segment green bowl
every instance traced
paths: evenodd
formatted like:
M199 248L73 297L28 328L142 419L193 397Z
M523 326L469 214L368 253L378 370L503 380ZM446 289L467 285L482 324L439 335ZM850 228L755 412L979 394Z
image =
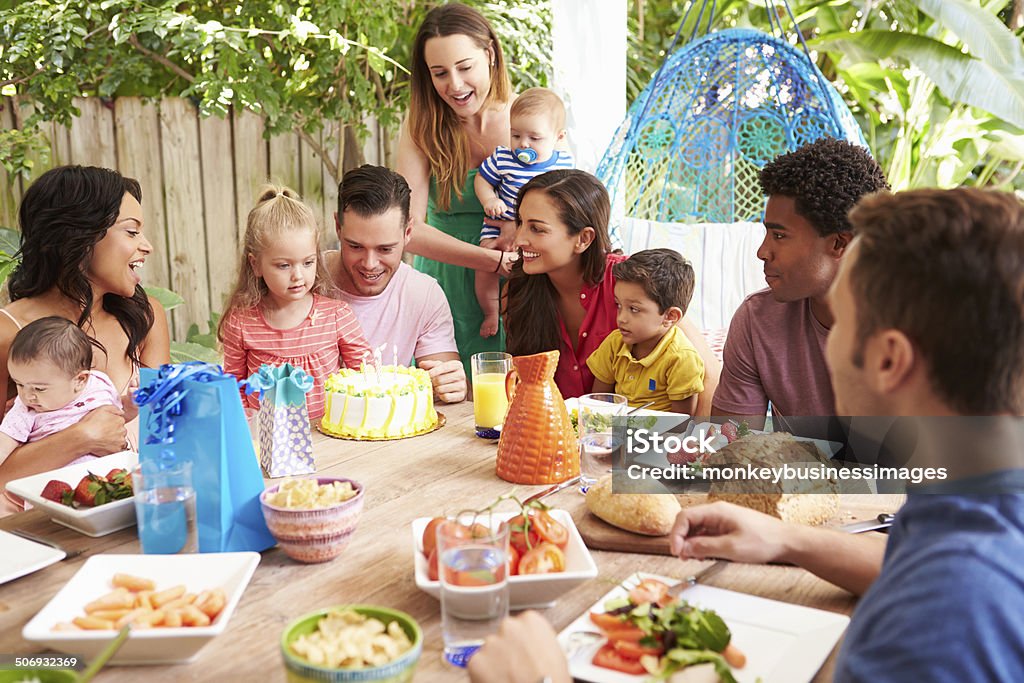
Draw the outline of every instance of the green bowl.
M18 670L6 670L0 671L0 683L19 683L23 681L28 681L37 680L41 683L77 683L79 676L77 672L73 670L61 669L22 669Z
M281 640L281 649L289 683L354 683L359 682L406 683L411 680L422 649L423 634L418 624L410 615L397 610L369 605L345 605L319 610L296 619L285 628ZM291 652L290 646L299 636L315 632L319 621L329 613L341 609L350 609L366 616L378 619L386 625L396 620L412 642L412 648L388 664L376 667L356 669L338 669L315 666Z

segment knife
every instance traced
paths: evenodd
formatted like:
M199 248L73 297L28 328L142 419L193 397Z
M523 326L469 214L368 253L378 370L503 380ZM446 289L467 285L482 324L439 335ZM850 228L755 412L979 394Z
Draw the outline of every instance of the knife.
M70 559L78 556L82 554L83 550L69 550L55 542L37 535L18 529L6 530L10 533L30 541L46 545L64 553L65 555L64 559Z
M530 503L541 499L552 494L580 483L582 477L578 475L563 482L559 483L532 495L523 501L524 506Z
M895 515L890 513L881 513L876 518L858 522L851 523L838 527L839 531L855 534L871 531L886 529L892 525Z
M683 579L669 588L668 594L673 597L677 597L684 591L691 587L703 582L707 579L720 571L731 562L727 560L716 560L714 563L693 575Z

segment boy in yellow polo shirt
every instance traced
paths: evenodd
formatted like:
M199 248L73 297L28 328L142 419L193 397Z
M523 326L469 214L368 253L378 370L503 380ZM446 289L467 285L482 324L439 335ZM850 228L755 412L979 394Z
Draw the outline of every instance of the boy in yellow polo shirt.
M653 401L652 409L692 415L697 403L697 396L703 389L704 367L701 357L677 324L685 314L693 293L695 276L692 266L677 252L667 249L654 249L640 252L613 266L615 303L618 311L617 328L586 361L595 378L593 392L614 392L627 397L632 407Z

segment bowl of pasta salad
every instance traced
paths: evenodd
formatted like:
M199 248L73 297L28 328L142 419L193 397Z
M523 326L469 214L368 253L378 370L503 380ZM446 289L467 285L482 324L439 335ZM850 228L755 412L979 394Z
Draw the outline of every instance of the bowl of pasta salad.
M411 680L422 649L423 633L416 621L406 613L388 608L368 605L344 605L316 611L299 618L288 625L281 638L281 649L289 683L326 682L337 683L369 682L404 683Z
M286 479L279 485L267 489L260 495L260 504L269 530L284 552L294 560L307 563L325 562L337 558L346 547L355 531L363 508L364 490L362 485L352 479L319 477L304 479Z

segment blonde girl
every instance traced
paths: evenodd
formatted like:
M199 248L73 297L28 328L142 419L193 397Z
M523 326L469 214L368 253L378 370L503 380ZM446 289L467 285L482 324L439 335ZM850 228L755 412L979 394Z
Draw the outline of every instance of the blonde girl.
M239 378L248 377L264 364L278 365L286 362L303 369L314 378L314 389L306 396L310 419L318 419L324 412L324 380L342 366L356 367L370 350L360 325L347 303L328 297L333 290L319 250L320 230L311 209L290 188L268 185L261 188L256 206L249 212L237 284L219 326L218 335L223 346L225 371ZM259 407L254 395L243 398L252 409Z

